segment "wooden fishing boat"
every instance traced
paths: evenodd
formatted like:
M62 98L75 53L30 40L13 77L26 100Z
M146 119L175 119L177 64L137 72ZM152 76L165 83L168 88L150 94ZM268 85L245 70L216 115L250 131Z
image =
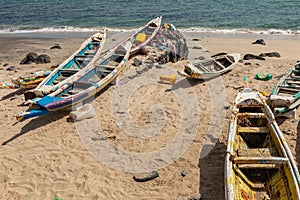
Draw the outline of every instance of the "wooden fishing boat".
M136 30L135 32L126 38L122 41L121 42L128 40L129 38L133 38L132 48L131 51L130 56L134 55L135 54L148 44L157 34L161 25L162 20L162 16L155 18L150 21L145 25Z
M246 200L265 199L288 200L300 200L299 186L300 182L299 173L291 152L276 122L272 112L259 93L255 92L247 88L238 93L236 98L228 134L228 142L225 163L225 195L227 200Z
M86 67L91 63L93 63L98 59L101 54L106 38L106 28L105 30L95 34L90 37L84 42L82 44L79 49L75 52L67 59L62 63L46 78L33 90L24 92L25 100L32 99L38 97L42 97L54 91L58 88L57 85L58 83L63 82L63 83L68 82L70 77L71 77Z
M237 64L240 58L240 54L236 53L231 53L233 54L229 54L221 55L211 58L206 59L199 62L194 63L190 63L186 65L184 71L178 71L178 74L187 77L187 78L202 79L202 80L214 78L223 74L231 70L234 65Z
M41 83L47 76L51 74L51 71L47 70L43 71L41 71L35 72L27 76L21 76L16 78L12 78L12 83L13 83L20 86L20 88L27 89L31 89L37 87L37 85Z
M297 64L290 69L288 71L280 80L274 88L268 100L268 104L274 108L275 114L277 116L279 116L283 114L288 112L292 112L294 113L296 109L300 104L300 62L297 63Z
M93 96L100 91L115 79L125 67L126 62L129 58L130 52L132 45L132 39L124 42L110 51L92 66L90 66L81 71L73 77L72 82L68 82L62 85L60 83L60 87L52 93L42 98L38 99L34 102L34 106L26 112L22 112L17 116L17 120L22 120L27 119L33 117L44 115L52 111L60 110L71 106L81 102Z

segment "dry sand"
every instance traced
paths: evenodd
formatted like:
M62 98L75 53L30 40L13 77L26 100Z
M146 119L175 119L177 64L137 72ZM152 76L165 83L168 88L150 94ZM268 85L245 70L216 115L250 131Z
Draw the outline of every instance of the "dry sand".
M101 135L116 136L116 141L98 141L89 145L102 146L110 142L116 148L135 153L141 158L149 153L164 149L176 137L178 132L186 122L195 123L192 119L200 119L195 127L187 127L187 131L195 129L195 136L185 152L180 156L175 148L173 156L169 154L163 155L161 160L157 159L156 165L160 166L166 161L175 161L158 170L160 177L151 181L143 183L135 182L132 177L146 175L134 173L132 169L139 169L143 164L132 166L135 160L122 160L122 153L113 160L116 164L101 162L96 159L99 155L108 158L115 152L109 151L93 152L95 157L87 149L89 144L84 140L91 137L87 134L78 134L78 123L67 122L68 112L52 113L46 116L29 120L13 125L16 121L15 116L24 108L16 106L23 102L20 90L4 89L0 90L0 97L4 98L0 105L0 119L2 127L0 133L0 142L8 144L0 146L0 199L53 199L57 197L65 200L70 199L189 199L196 196L200 192L205 199L224 199L224 160L230 111L223 108L225 106L232 106L239 87L242 83L243 75L247 75L249 86L259 91L265 91L270 93L274 85L279 80L275 78L267 82L259 81L254 79L256 73L272 73L274 77L286 72L299 58L300 40L292 37L283 39L275 36L270 37L258 35L233 35L226 37L222 35L185 34L191 51L189 59L193 60L202 55L213 54L223 52L231 53L235 52L244 54L248 53L257 54L264 52L278 51L282 58L266 58L266 61L250 60L251 65L238 64L231 72L226 74L220 79L204 82L195 81L188 83L182 78L178 77L177 87L157 83L159 75L166 72L154 67L146 73L155 74L153 83L148 83L133 91L128 101L128 112L133 123L138 126L148 128L148 124L159 122L159 111L164 120L162 128L157 130L152 137L146 138L130 135L123 130L113 114L114 91L129 84L125 82L116 86L110 87L94 100L94 106L97 113L97 119L102 131ZM1 70L0 83L9 83L11 78L33 71L44 69L61 62L79 47L84 38L41 38L37 39L25 38L0 38L0 66ZM300 159L298 137L300 130L298 121L286 120L280 120L280 126L282 130L288 130L291 134L285 135L296 161ZM20 60L29 52L46 53L51 57L51 64L42 64L19 65ZM184 119L180 106L184 100L198 100L195 106L192 102L189 108L193 107L200 113ZM163 68L170 71L183 68L183 62L169 64ZM98 128L92 120L86 120L88 126L100 137ZM15 72L6 71L6 67L1 66L6 63L21 68ZM217 143L210 151L203 151L202 147L208 142ZM263 37L268 45L253 45L252 42ZM223 103L217 103L218 95L222 97L222 87L226 89ZM130 66L126 73L119 78L124 81L126 76L136 69ZM62 50L49 50L51 46L58 43L62 46ZM190 95L190 99L182 100L177 94ZM181 177L181 173L185 168L189 171L186 177ZM159 110L154 107L158 102L165 109ZM203 47L199 50L191 48L194 46ZM182 144L188 144L188 140L183 140ZM201 41L191 41L197 37ZM169 93L165 89L175 89ZM216 102L220 112L216 110ZM133 78L130 82L138 80ZM185 110L185 113L193 111Z

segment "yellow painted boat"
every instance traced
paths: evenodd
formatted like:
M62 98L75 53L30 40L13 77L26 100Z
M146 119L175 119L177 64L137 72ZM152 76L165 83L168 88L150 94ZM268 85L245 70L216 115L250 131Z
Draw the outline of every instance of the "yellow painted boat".
M20 86L21 88L26 89L30 89L34 88L39 84L50 74L51 74L51 71L45 70L46 71L41 71L35 72L30 75L23 77L21 76L16 78L12 78L12 83L13 83Z
M228 142L225 163L225 195L227 200L298 200L300 199L299 186L300 180L298 170L293 157L287 144L275 120L273 113L265 102L262 95L247 88L237 94L234 106L228 136Z

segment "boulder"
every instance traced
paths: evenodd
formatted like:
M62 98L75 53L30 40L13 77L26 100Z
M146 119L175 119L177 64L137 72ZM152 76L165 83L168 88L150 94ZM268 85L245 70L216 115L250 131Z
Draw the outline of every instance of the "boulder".
M15 71L16 69L16 67L15 66L11 66L6 69L8 71Z
M142 61L136 58L135 58L133 62L134 67L135 66L138 66L142 64Z
M263 39L259 39L257 40L251 44L257 44L266 45L265 41Z
M199 56L198 58L194 58L200 60L205 60L207 58L203 56Z
M263 58L263 57L251 54L246 54L245 56L244 54L243 60L257 59L260 60L265 60L265 58Z
M58 44L56 44L49 49L62 49L62 47Z
M51 61L49 56L45 54L41 54L43 55L39 55L34 61L35 63L40 64L46 63L50 63Z
M20 63L21 64L29 64L36 61L34 60L39 56L35 53L31 52L27 54L25 58L24 57Z
M202 47L194 46L193 45L192 49L202 49Z
M218 53L211 56L211 57L215 57L223 55L226 55L228 53L224 52L220 52L222 53Z
M277 52L271 52L267 53L262 53L258 55L261 57L275 57L279 58L282 56Z

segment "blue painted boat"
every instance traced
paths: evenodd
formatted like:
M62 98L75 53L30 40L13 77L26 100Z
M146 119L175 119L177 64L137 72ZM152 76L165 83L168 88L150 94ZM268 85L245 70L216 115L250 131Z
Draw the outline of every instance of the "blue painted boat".
M105 30L95 34L90 37L84 42L82 44L79 49L75 52L67 59L62 63L46 78L34 89L24 93L25 97L25 100L32 99L38 97L42 97L56 90L59 83L62 82L62 84L69 81L70 78L81 70L88 66L91 62L92 65L99 57L101 55L105 40L106 40L106 28Z
M18 114L17 119L19 121L34 117L41 116L47 114L52 111L60 110L81 102L93 96L104 88L116 78L125 67L127 61L130 55L132 44L133 37L129 39L120 44L116 47L112 49L106 54L98 61L92 65L85 68L72 77L71 82L67 82L63 84L60 84L60 87L52 93L42 98L38 99L34 102L34 107L37 109L31 109L26 112L22 112Z

